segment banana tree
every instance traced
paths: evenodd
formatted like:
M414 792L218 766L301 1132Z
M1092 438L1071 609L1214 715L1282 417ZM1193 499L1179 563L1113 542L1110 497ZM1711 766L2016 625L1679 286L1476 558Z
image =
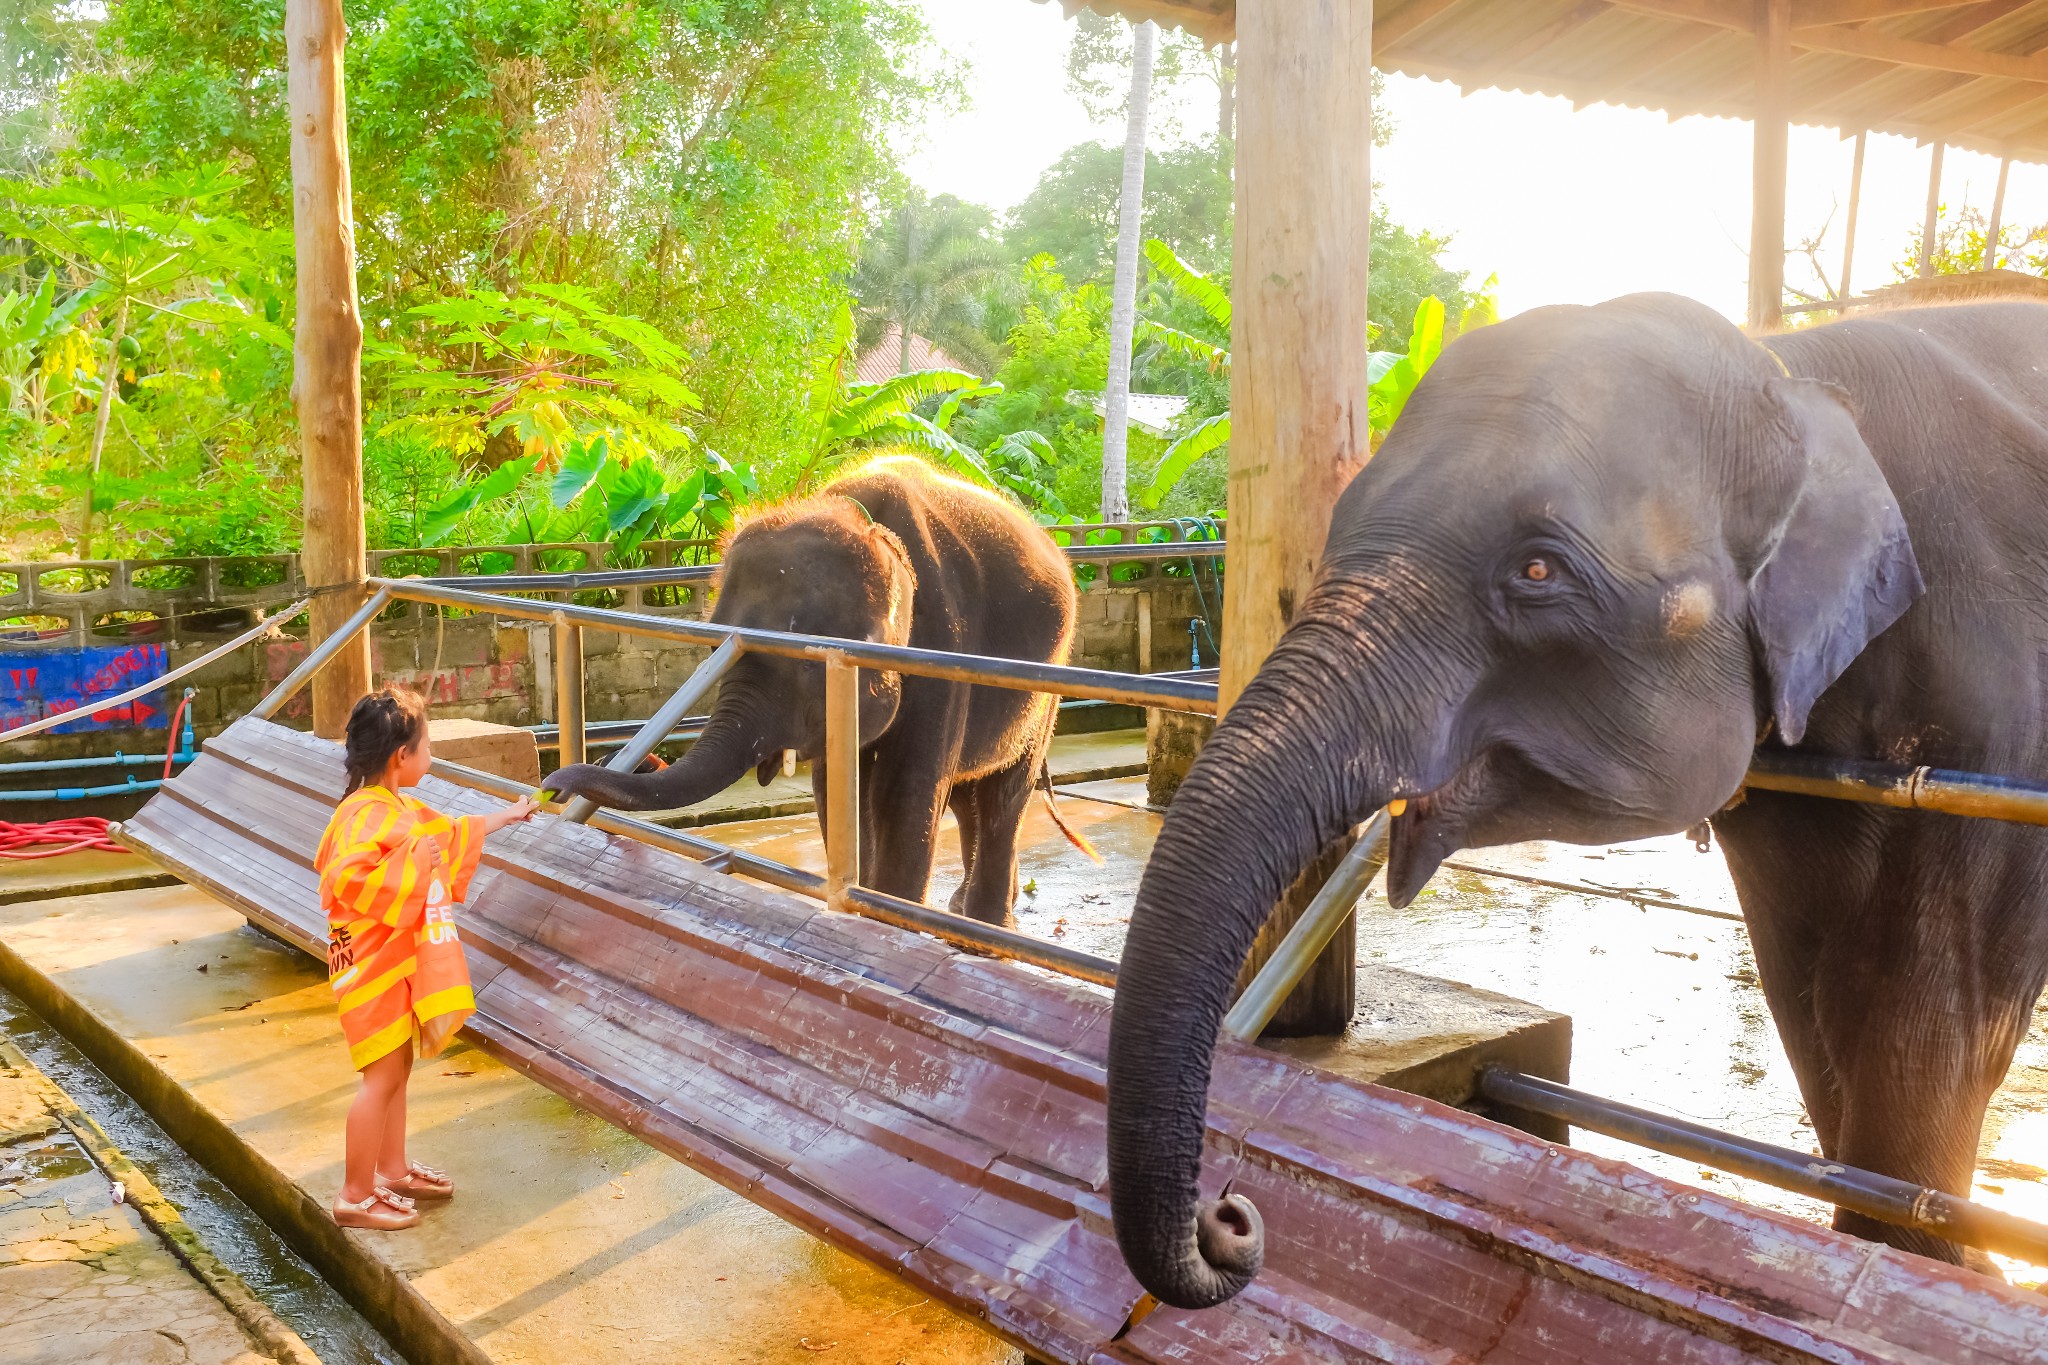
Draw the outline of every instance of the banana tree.
M1419 381L1437 360L1445 341L1446 317L1442 301L1431 295L1418 304L1406 351L1370 351L1368 358L1368 415L1374 446L1396 422ZM1232 416L1227 410L1204 420L1166 448L1140 501L1149 509L1156 509L1199 459L1229 443ZM1177 293L1195 301L1219 334L1228 337L1232 318L1231 302L1225 289L1178 257L1164 242L1153 240L1146 244L1146 254L1156 273L1173 284ZM1215 341L1147 319L1139 324L1139 334L1166 352L1206 365L1213 374L1230 368L1229 349ZM1493 320L1490 291L1467 313L1466 327Z

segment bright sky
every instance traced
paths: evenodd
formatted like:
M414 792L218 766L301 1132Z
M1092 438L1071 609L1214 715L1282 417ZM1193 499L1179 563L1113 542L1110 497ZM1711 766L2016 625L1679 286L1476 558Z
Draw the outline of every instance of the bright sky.
M1658 113L1594 105L1575 113L1565 100L1497 92L1461 97L1454 86L1389 76L1386 104L1398 127L1391 145L1375 152L1372 169L1383 201L1399 222L1451 235L1448 261L1479 279L1498 273L1503 315L1554 302L1588 303L1636 290L1663 289L1696 297L1739 321L1744 308L1750 197L1750 128L1746 122L1689 118L1671 123ZM1090 137L1120 143L1122 126L1094 127L1064 84L1069 25L1056 5L1023 0L922 0L940 46L961 63L972 107L934 123L910 151L909 171L924 187L1004 209L1019 201L1066 147ZM1924 212L1930 150L1903 139L1874 136L1868 146L1853 280L1859 289L1888 282ZM1787 234L1792 243L1818 233L1834 214L1821 258L1831 280L1838 269L1853 144L1829 129L1794 128L1791 137ZM1996 160L1950 149L1945 161L1944 200L1988 208L1997 175ZM2013 166L2004 221L2032 226L2048 219L2048 166ZM1191 89L1178 116L1191 134L1214 130L1214 87ZM1787 264L1787 280L1798 285L1811 277L1796 256Z

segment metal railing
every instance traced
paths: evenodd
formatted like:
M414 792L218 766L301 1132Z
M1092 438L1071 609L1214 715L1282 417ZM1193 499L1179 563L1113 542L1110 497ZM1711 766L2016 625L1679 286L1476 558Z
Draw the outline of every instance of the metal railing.
M440 581L372 579L373 597L334 635L315 648L251 714L271 718L338 649L398 599L553 623L560 666L558 726L564 761L586 752L581 689L582 629L591 627L712 646L714 651L655 717L642 724L608 766L629 771L674 731L742 652L753 651L823 663L826 677L825 824L827 871L824 876L596 807L580 797L563 809L564 816L865 916L957 945L1114 988L1116 962L859 886L859 672L864 668L1208 715L1217 712L1217 685L1205 678L1144 676L719 625L485 593ZM1956 1241L2048 1262L2048 1228L1938 1191L1673 1119L1535 1078L1493 1068L1477 1082L1483 1097L1672 1153ZM2048 785L1974 774L1785 754L1758 755L1746 786L1973 817L2048 825ZM1223 1029L1236 1038L1256 1040L1340 927L1385 861L1389 829L1406 804L1397 800L1365 821L1344 858L1229 1012ZM525 794L520 784L438 760L435 772L460 784L507 797Z

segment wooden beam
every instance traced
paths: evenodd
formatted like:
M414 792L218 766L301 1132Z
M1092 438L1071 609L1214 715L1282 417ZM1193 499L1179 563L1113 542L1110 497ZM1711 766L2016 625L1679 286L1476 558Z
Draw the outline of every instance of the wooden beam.
M309 607L311 642L316 647L363 606L366 562L361 453L360 370L362 327L357 297L343 59L346 32L341 0L288 0L285 15L297 274L294 397L301 430L304 529L301 563L308 586L320 592ZM313 729L323 738L342 739L349 710L370 689L370 633L365 631L337 653L311 684Z
M1981 269L1994 270L1998 268L2003 205L2008 183L2011 157L2001 158L1999 173L1985 235L1986 242Z
M1924 69L2043 82L2048 82L2048 57L2008 54L1907 39L1865 29L1808 27L1791 30L1791 45L1811 51L1824 51Z
M1372 38L1375 49L1383 56L1397 43L1419 30L1453 6L1459 0L1410 0L1407 4L1395 9L1388 18L1376 18Z
M1238 0L1239 106L1231 389L1234 430L1229 452L1229 513L1220 694L1225 713L1259 669L1311 588L1337 497L1369 457L1367 310L1371 132L1372 0ZM1355 933L1348 920L1273 1026L1284 1032L1337 1032L1349 1021L1355 1001ZM1283 901L1255 946L1247 972L1265 963L1320 882L1311 874L1306 890Z
M1981 0L1795 0L1792 23L1799 27L1851 23L1933 11L1971 7Z
M1867 131L1857 131L1852 164L1852 177L1846 218L1843 257L1837 292L1839 300L1847 300L1852 294L1851 280L1867 139Z
M1782 323L1788 123L1789 48L1787 43L1791 0L1755 0L1756 90L1753 113L1753 201L1749 275L1748 321L1753 332L1775 331Z
M1930 171L1922 239L1919 251L1917 273L1922 279L1933 275L1933 244L1937 229L1945 145L1937 140L1932 147Z

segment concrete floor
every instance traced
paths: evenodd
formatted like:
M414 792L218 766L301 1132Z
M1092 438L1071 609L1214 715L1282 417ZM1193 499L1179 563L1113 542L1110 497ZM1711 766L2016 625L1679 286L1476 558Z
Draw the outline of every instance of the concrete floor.
M715 1362L719 1365L792 1365L824 1354L841 1365L1010 1365L1019 1355L879 1272L822 1244L461 1044L416 1071L410 1100L414 1157L449 1171L463 1192L412 1231L365 1235L365 1243L401 1271L438 1310L500 1362ZM286 1174L325 1201L338 1186L342 1115L355 1089L321 965L244 927L242 919L201 892L180 887L0 907L0 939L109 1022Z
M1573 1016L1573 1082L1582 1089L1803 1151L1815 1150L1815 1138L1764 1000L1723 859L1674 837L1601 848L1530 844L1460 855L1403 911L1389 907L1377 882L1366 903L1359 934L1360 965L1379 964L1481 987ZM1061 814L1104 853L1108 865L1096 868L1061 838L1036 802L1027 818L1019 929L1113 957L1119 954L1142 865L1161 818L1145 808L1145 782L1139 777L1061 786ZM2043 1003L1986 1121L1974 1198L2022 1216L2048 1222L2048 1002ZM1671 1177L1820 1222L1832 1212L1816 1202L1581 1130L1573 1142ZM823 852L813 819L802 817L722 826L719 840L823 872ZM929 900L942 905L960 878L957 838L948 816ZM2014 1283L2043 1288L2048 1268L1995 1257Z

